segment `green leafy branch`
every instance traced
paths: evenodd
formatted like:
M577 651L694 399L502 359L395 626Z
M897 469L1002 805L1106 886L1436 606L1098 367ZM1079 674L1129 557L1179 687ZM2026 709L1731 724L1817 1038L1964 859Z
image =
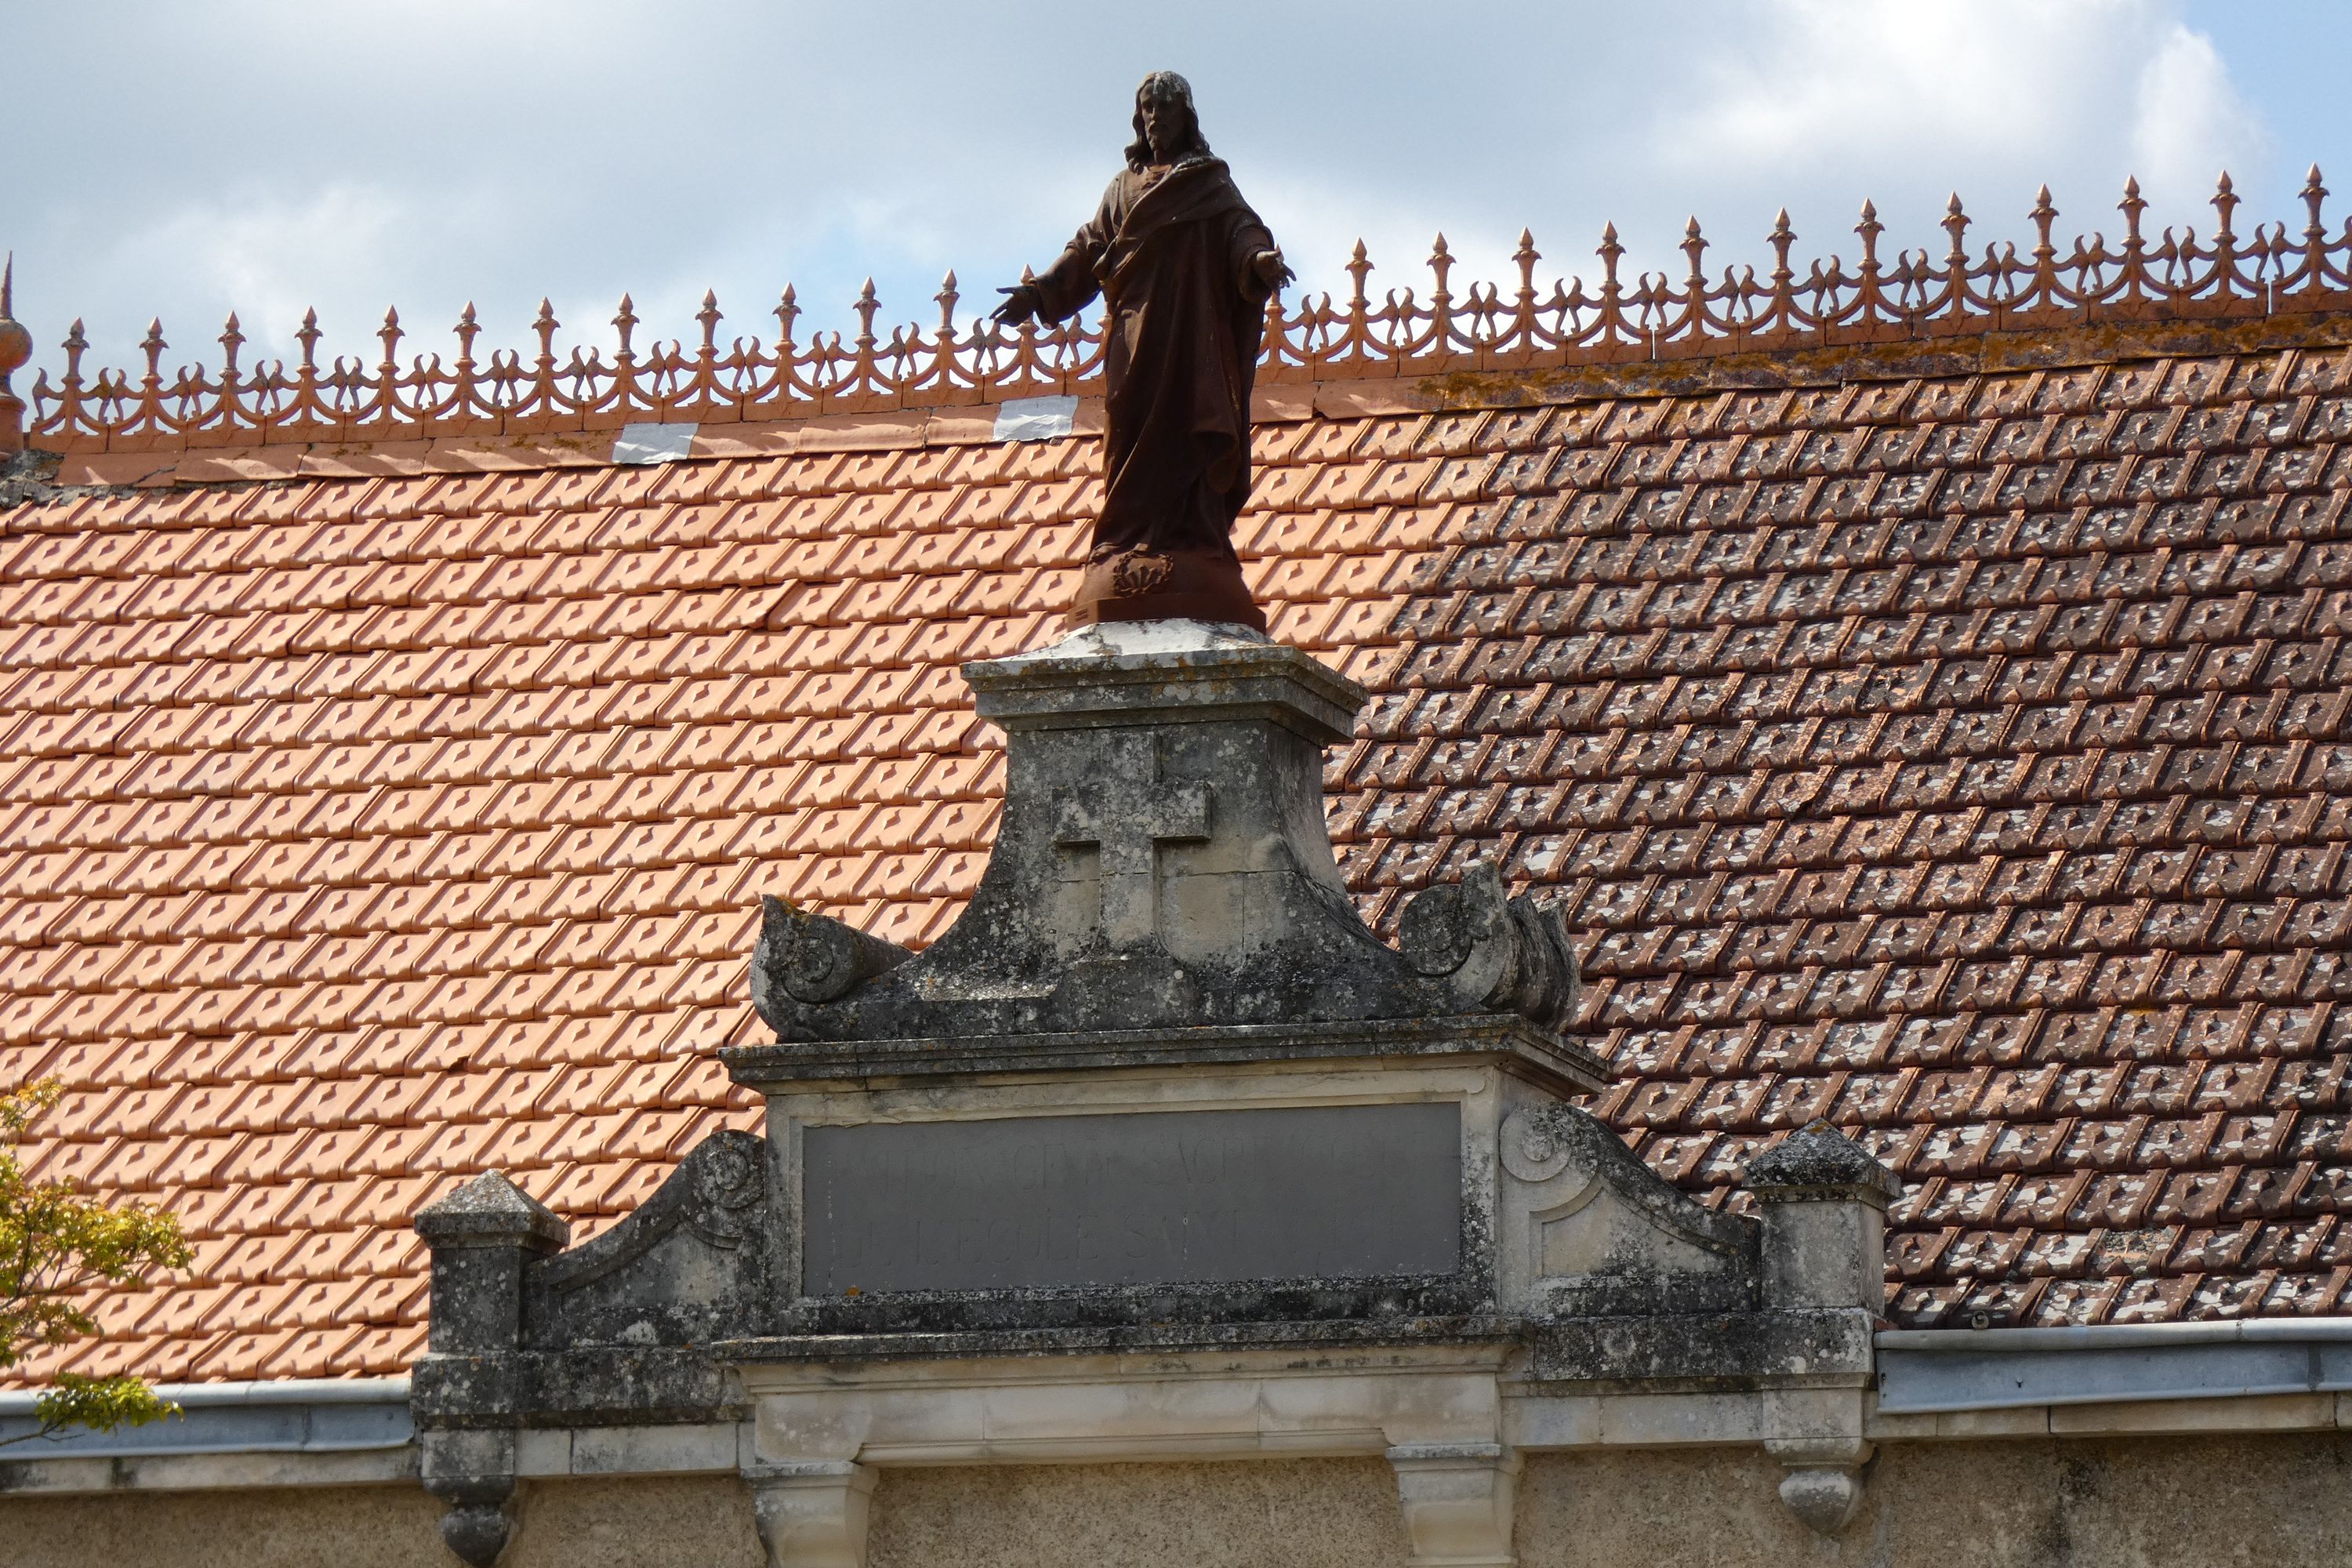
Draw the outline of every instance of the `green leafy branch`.
M152 1271L184 1268L192 1258L176 1219L160 1208L135 1201L111 1205L85 1194L70 1181L28 1182L17 1155L17 1145L30 1128L59 1098L60 1085L48 1080L0 1095L0 1371L16 1366L28 1351L97 1334L100 1326L81 1303L95 1286L131 1284ZM126 1374L94 1378L66 1373L37 1402L37 1430L0 1441L0 1446L48 1436L73 1426L108 1432L181 1414L178 1405L159 1398L144 1381Z

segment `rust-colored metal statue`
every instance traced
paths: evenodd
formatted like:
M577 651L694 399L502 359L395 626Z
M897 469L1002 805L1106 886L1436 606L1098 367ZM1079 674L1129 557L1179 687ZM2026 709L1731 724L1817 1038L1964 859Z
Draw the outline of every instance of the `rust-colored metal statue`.
M1202 137L1188 83L1173 72L1156 72L1139 87L1127 167L1111 181L1098 209L1047 271L1009 289L994 318L1004 324L1066 320L1100 294L1108 303L1106 493L1086 572L1070 612L1071 624L1179 617L1265 626L1244 584L1230 532L1250 489L1250 400L1268 296L1292 276L1271 236Z

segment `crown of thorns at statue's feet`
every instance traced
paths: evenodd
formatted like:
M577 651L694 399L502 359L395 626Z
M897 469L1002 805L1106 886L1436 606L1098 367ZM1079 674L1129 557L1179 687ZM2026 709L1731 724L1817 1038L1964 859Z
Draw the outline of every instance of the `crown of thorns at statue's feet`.
M1230 552L1147 547L1105 548L1090 559L1076 589L1067 619L1073 627L1107 620L1192 619L1245 625L1262 632L1268 628L1265 614L1255 604L1239 563Z
M1110 584L1113 595L1122 598L1139 597L1163 590L1171 583L1176 564L1167 554L1136 551L1115 558L1111 565Z

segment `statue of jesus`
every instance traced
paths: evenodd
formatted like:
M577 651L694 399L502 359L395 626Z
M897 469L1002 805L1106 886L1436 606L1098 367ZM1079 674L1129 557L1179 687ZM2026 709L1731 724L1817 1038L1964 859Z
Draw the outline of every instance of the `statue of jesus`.
M1096 213L1046 272L1009 289L993 319L1005 325L1066 320L1100 294L1107 303L1105 495L1087 564L1069 615L1070 624L1185 617L1266 627L1242 576L1230 532L1249 491L1251 393L1268 296L1293 277L1269 231L1241 196L1223 161L1212 155L1199 127L1188 82L1174 72L1154 72L1138 88L1126 168L1112 180Z

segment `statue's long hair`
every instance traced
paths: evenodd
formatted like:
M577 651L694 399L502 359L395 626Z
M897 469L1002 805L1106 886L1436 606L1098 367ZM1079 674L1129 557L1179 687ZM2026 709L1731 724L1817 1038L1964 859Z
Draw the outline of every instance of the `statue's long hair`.
M1150 150L1140 106L1147 95L1171 101L1181 110L1186 128L1185 138L1177 150L1178 163L1209 155L1210 149L1201 131L1189 81L1173 71L1157 71L1147 77L1136 91L1139 106L1131 122L1136 138L1123 152L1129 169L1140 172L1150 162Z

